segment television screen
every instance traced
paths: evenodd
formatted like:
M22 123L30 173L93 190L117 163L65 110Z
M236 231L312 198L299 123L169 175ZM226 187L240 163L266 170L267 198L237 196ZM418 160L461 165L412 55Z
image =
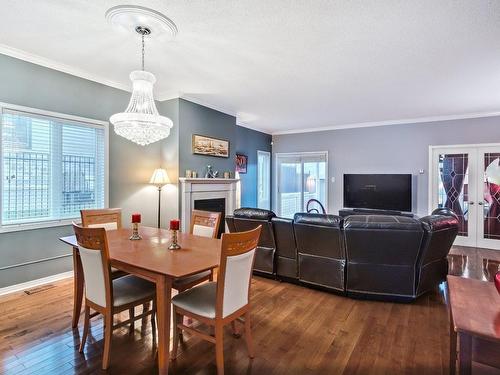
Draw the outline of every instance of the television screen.
M381 209L404 211L412 211L412 187L411 174L344 174L344 208L358 208Z

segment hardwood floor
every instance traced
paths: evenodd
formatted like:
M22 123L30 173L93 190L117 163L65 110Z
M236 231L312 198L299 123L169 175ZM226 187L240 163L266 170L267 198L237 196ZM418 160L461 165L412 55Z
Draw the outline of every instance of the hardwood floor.
M228 328L225 332L225 367L228 374L447 374L449 347L447 312L442 292L438 291L426 295L411 304L405 304L356 300L287 283L255 277L252 284L253 322L253 334L256 356L253 361L248 359L244 338L233 338ZM94 318L85 353L80 355L77 350L81 330L71 331L72 293L72 279L35 289L32 294L18 293L0 297L0 374L83 374L100 373L102 350L102 319ZM145 325L136 321L136 328L131 334L127 326L114 332L111 352L111 365L108 372L112 374L153 374L157 372L149 318ZM178 360L170 364L171 374L216 374L214 345L185 333L185 340L180 347ZM496 262L500 261L500 252L481 252L477 249L454 248L451 273L463 272L468 277L481 277L493 271L495 263L483 261L484 255ZM118 317L125 320L127 313Z

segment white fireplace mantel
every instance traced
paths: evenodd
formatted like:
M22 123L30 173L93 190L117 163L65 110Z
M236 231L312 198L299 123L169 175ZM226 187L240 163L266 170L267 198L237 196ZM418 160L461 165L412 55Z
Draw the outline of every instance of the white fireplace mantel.
M240 207L240 180L232 178L228 179L220 178L179 178L181 189L181 226L183 232L188 232L191 224L191 213L194 208L194 204L195 200L225 198L225 208L226 214L232 214L235 209Z

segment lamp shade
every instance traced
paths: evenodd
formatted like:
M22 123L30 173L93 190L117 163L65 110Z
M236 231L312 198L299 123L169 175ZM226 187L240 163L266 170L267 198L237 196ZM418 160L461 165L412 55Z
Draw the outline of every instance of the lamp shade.
M170 181L166 170L161 168L159 168L154 170L153 174L150 180L150 184L152 184L160 187L162 186L170 183Z

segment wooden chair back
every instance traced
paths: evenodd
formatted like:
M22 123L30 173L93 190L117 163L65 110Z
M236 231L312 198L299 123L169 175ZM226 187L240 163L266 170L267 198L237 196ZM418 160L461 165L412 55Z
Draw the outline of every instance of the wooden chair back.
M216 317L224 318L246 307L249 303L251 279L256 248L258 244L262 226L246 232L224 233L222 237L221 257L217 285L216 308Z
M213 212L197 210L192 210L190 233L196 235L206 237L217 238L221 219L221 212Z
M121 209L117 208L111 208L107 209L94 209L82 210L80 211L81 215L82 225L83 227L94 228L103 228L107 230L112 230L121 229L122 225L122 221L121 218L122 214Z
M112 306L113 296L111 273L111 269L109 261L109 253L106 232L105 228L86 228L73 223L73 228L78 245L85 281L85 289L86 299L99 306L109 308Z

